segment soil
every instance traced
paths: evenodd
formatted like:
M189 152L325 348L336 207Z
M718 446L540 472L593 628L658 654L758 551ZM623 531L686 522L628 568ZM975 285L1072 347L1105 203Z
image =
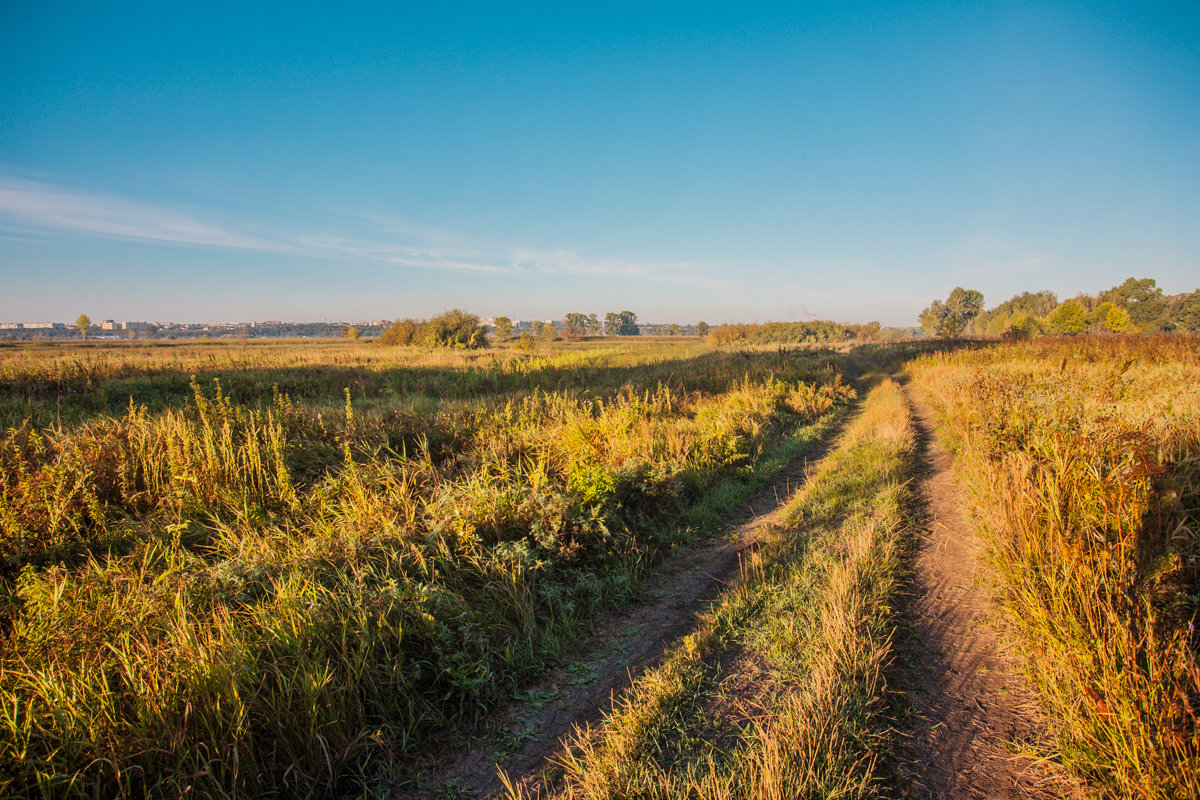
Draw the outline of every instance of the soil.
M994 603L989 569L982 557L983 545L968 522L961 491L951 469L951 455L932 435L932 416L919 397L910 392L924 472L919 499L925 532L916 543L906 622L898 643L904 668L895 670L892 686L907 696L914 716L904 734L897 771L909 796L924 800L1082 797L1080 789L1063 775L1032 755L1043 743L1046 727L1039 715L1036 700L1026 682L1008 629Z
M599 721L613 706L613 701L644 672L658 664L671 644L696 628L699 617L738 571L743 553L755 546L763 529L777 521L787 497L806 480L810 460L814 465L837 437L837 430L826 435L823 444L789 467L752 498L727 537L691 548L668 562L646 588L644 602L606 614L586 651L580 653L577 663L555 670L524 695L534 700L514 704L491 726L502 733L478 737L427 775L426 789L398 793L396 797L429 800L450 796L462 799L491 797L501 791L500 768L515 782L531 786L575 727Z

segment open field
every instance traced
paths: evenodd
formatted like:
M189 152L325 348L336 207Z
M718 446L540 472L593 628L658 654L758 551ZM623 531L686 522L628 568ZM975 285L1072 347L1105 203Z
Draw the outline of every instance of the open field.
M340 344L5 350L0 369L7 432L1 444L0 547L4 583L0 778L5 793L51 794L330 794L358 787L403 785L412 756L436 748L558 658L585 634L595 610L636 593L640 573L808 446L816 426L852 395L835 359L827 352L718 352L696 345L589 345L530 357L506 351L436 353Z
M1199 794L1197 611L1200 606L1200 347L1183 337L1088 337L948 348L939 342L863 346L849 352L794 347L722 348L694 340L594 341L458 352L313 341L0 348L0 794L24 796L477 796L443 767L449 755L514 735L495 726L559 692L548 680L580 684L572 715L603 700L595 669L626 673L619 634L591 665L597 631L617 610L652 606L670 637L619 688L607 716L591 718L545 762L506 772L510 795L532 797L939 797L922 778L951 763L921 763L907 746L924 729L966 718L997 729L997 708L1045 734L996 745L1013 768L990 776L1001 784L1046 769L1046 785L1106 797L1172 798ZM930 491L961 507L988 547L981 575L944 576L1021 656L1005 681L1027 682L1043 713L1028 715L1006 696L951 698L962 707L914 710L907 692L923 666L911 643L923 626L921 543L941 535L921 507ZM791 474L736 571L677 607L643 594L651 575L683 559L703 564L757 487ZM954 456L959 484L931 488L909 391L929 408ZM938 648L965 649L964 632L940 625ZM907 389L879 370L906 374Z

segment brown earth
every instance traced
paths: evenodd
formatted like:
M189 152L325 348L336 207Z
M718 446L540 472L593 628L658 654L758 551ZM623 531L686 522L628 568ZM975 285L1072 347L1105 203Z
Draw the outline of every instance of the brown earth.
M906 695L914 712L899 750L897 771L908 795L925 800L962 800L1081 797L1080 787L1031 754L1044 747L1045 727L1035 699L1022 674L1021 661L997 607L993 603L989 569L982 557L983 545L967 520L962 492L951 469L951 454L932 436L933 418L921 399L910 392L924 473L919 497L925 533L915 544L905 635L898 642L904 669L896 669L892 686Z

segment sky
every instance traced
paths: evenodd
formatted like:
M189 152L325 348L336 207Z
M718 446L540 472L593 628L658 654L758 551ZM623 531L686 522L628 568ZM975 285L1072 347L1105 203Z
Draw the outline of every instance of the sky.
M0 4L0 321L131 319L190 321L351 320L429 316L450 308L523 319L629 310L651 323L828 319L914 326L919 309L958 286L981 290L989 307L1025 290L1051 289L1064 298L1149 275L1169 294L1200 288L1200 3L1120 3L437 3L95 3L7 0Z

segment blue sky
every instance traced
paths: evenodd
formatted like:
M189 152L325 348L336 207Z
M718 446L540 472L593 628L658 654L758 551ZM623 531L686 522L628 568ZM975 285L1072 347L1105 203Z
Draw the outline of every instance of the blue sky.
M426 316L451 307L524 318L631 309L648 321L837 319L909 326L922 306L958 285L981 290L990 306L1022 290L1097 291L1132 275L1155 277L1169 293L1200 287L1200 5L1094 3L548 4L331 4L94 4L5 0L0 15L0 320L99 318L168 320L363 319Z

